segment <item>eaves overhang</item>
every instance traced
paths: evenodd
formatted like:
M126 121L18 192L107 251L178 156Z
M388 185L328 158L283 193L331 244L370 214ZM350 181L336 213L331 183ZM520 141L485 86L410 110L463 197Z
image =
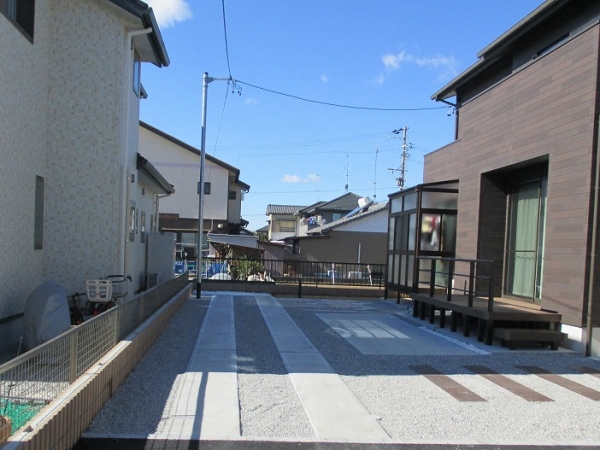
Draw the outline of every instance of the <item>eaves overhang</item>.
M150 62L159 67L168 66L170 62L164 42L153 11L146 3L138 0L108 0L139 19L143 28L151 28L152 30L149 34L134 36L133 41L143 62Z
M496 39L477 54L479 60L431 96L431 100L441 101L456 96L457 92L461 87L495 62L501 56L514 45L516 41L522 37L550 16L554 14L563 6L573 0L546 0L538 7L512 27Z
M138 153L137 156L137 169L143 173L154 182L157 187L162 190L164 194L171 195L175 193L175 189L149 161Z

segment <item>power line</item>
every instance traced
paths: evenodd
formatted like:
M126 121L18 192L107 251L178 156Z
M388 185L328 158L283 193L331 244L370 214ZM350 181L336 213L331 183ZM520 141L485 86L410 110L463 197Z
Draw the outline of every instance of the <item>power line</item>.
M274 90L258 86L239 80L234 80L234 82L255 88L260 90L306 102L328 106L351 109L361 110L384 111L420 111L433 110L446 109L447 106L422 108L388 108L370 107L346 105L308 99L298 96L281 92Z
M226 23L225 6L225 0L222 0L222 11L223 21L224 33L225 47L227 64L229 76L232 80L232 76L231 72L229 55L228 44L227 27Z

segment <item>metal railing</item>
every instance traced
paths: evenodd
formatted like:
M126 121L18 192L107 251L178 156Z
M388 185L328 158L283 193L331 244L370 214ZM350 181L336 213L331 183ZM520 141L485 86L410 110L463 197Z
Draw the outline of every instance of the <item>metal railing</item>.
M121 340L133 331L178 292L188 284L187 276L180 276L148 290L97 316L0 366L0 414L11 418L14 432L27 422L117 344Z
M429 257L417 257L420 261L419 277L420 283L428 285L429 296L433 297L437 292L441 291L445 293L447 302L452 302L453 295L467 296L467 307L473 307L473 298L482 298L487 299L487 311L493 311L494 297L493 260ZM430 265L424 269L423 265ZM426 260L429 264L423 264ZM421 277L422 273L426 276ZM426 279L427 281L420 281Z
M385 285L385 264L370 264L327 262L264 260L240 258L227 258L223 259L211 258L202 258L202 279L215 279L237 281L255 281L272 282L282 284L304 284L327 285L360 286L371 286L381 288Z

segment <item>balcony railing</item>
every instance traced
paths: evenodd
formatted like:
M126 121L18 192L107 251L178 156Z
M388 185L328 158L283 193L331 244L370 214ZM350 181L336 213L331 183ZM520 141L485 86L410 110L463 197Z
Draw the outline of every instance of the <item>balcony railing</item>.
M420 261L419 280L421 286L426 285L430 297L442 293L448 302L452 302L454 296L467 297L467 305L472 308L474 298L480 298L487 299L487 311L493 311L494 295L493 260L429 257L417 257Z

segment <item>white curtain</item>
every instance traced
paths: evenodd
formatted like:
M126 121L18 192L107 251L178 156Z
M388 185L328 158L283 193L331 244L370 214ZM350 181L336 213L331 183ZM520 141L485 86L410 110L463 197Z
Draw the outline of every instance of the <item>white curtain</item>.
M512 276L509 280L508 293L533 299L536 273L536 250L538 241L539 199L539 186L538 183L524 186L511 196L511 247L512 261L510 261Z

